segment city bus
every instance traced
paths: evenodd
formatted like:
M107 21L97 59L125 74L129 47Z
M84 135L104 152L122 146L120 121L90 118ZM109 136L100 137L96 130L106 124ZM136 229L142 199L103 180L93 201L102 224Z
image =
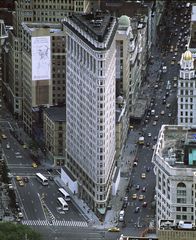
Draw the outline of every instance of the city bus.
M40 173L36 173L36 178L39 179L37 180L43 184L41 185L46 185L44 186L48 185L48 179Z
M60 188L58 189L61 194L62 194L64 199L66 200L64 201L70 201L71 199L70 200L70 195L66 192L64 188Z
M66 201L61 197L58 197L57 200L58 200L58 204L59 204L62 210L67 211L68 211L68 205Z

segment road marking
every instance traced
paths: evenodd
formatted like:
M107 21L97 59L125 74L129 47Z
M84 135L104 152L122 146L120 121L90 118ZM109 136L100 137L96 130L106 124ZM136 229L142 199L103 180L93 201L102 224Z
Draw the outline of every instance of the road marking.
M28 225L33 226L31 225L44 226L48 225L51 226L60 226L77 227L88 227L88 226L87 222L83 221L72 221L58 220L54 220L50 221L46 220L22 220L21 224L22 223L24 225Z

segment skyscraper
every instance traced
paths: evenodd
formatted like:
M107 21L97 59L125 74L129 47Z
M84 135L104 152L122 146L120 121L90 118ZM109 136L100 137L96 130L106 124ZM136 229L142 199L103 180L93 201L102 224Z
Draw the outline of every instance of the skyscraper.
M182 57L180 63L180 75L178 81L178 124L187 126L196 125L196 95L195 74L194 63L194 59L191 52L188 49L186 52L182 54Z
M108 202L111 188L111 180L114 173L115 163L115 82L116 77L115 70L116 59L115 40L115 36L117 28L117 20L109 14L98 11L90 14L76 15L65 19L64 26L67 38L66 44L67 48L66 76L67 80L66 87L66 117L67 121L66 126L66 135L67 167L78 180L79 186L79 196L84 199L95 212L103 213Z

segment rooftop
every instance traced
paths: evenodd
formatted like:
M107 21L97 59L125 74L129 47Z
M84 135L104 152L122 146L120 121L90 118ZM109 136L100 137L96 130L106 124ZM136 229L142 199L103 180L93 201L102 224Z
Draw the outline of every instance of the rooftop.
M174 166L180 168L195 168L196 166L196 128L190 128L182 126L172 125L163 125L161 130L159 134L159 137L157 154L166 161L169 165Z
M122 1L116 0L107 0L105 1L101 1L101 9L105 9L109 10L112 14L118 17L121 17L122 15L126 15L130 17L136 16L137 15L139 16L144 15L148 15L148 8L149 6L152 10L153 5L153 1L143 4L142 1L130 1L120 0Z
M60 22L59 24L49 23L51 24L47 23L31 23L23 22L22 25L25 30L30 34L35 31L42 28L44 29L48 29L48 32L53 33L63 32L62 31L61 27L62 29Z
M66 110L65 106L61 107L57 107L56 106L52 107L44 109L44 111L48 116L51 120L55 122L66 121Z
M118 27L117 20L115 17L111 16L108 11L104 11L98 10L95 12L79 14L73 14L73 15L69 17L65 17L65 18L63 23L65 27L65 31L70 31L76 35L93 50L100 51L109 49L114 40L114 37L116 33Z

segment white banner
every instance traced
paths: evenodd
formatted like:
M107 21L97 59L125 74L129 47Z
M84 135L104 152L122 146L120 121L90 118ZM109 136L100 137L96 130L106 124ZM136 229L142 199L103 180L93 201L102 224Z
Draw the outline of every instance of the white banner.
M42 37L32 37L31 40L32 60L32 80L47 80L51 78L51 51L50 38L49 36L46 36Z

